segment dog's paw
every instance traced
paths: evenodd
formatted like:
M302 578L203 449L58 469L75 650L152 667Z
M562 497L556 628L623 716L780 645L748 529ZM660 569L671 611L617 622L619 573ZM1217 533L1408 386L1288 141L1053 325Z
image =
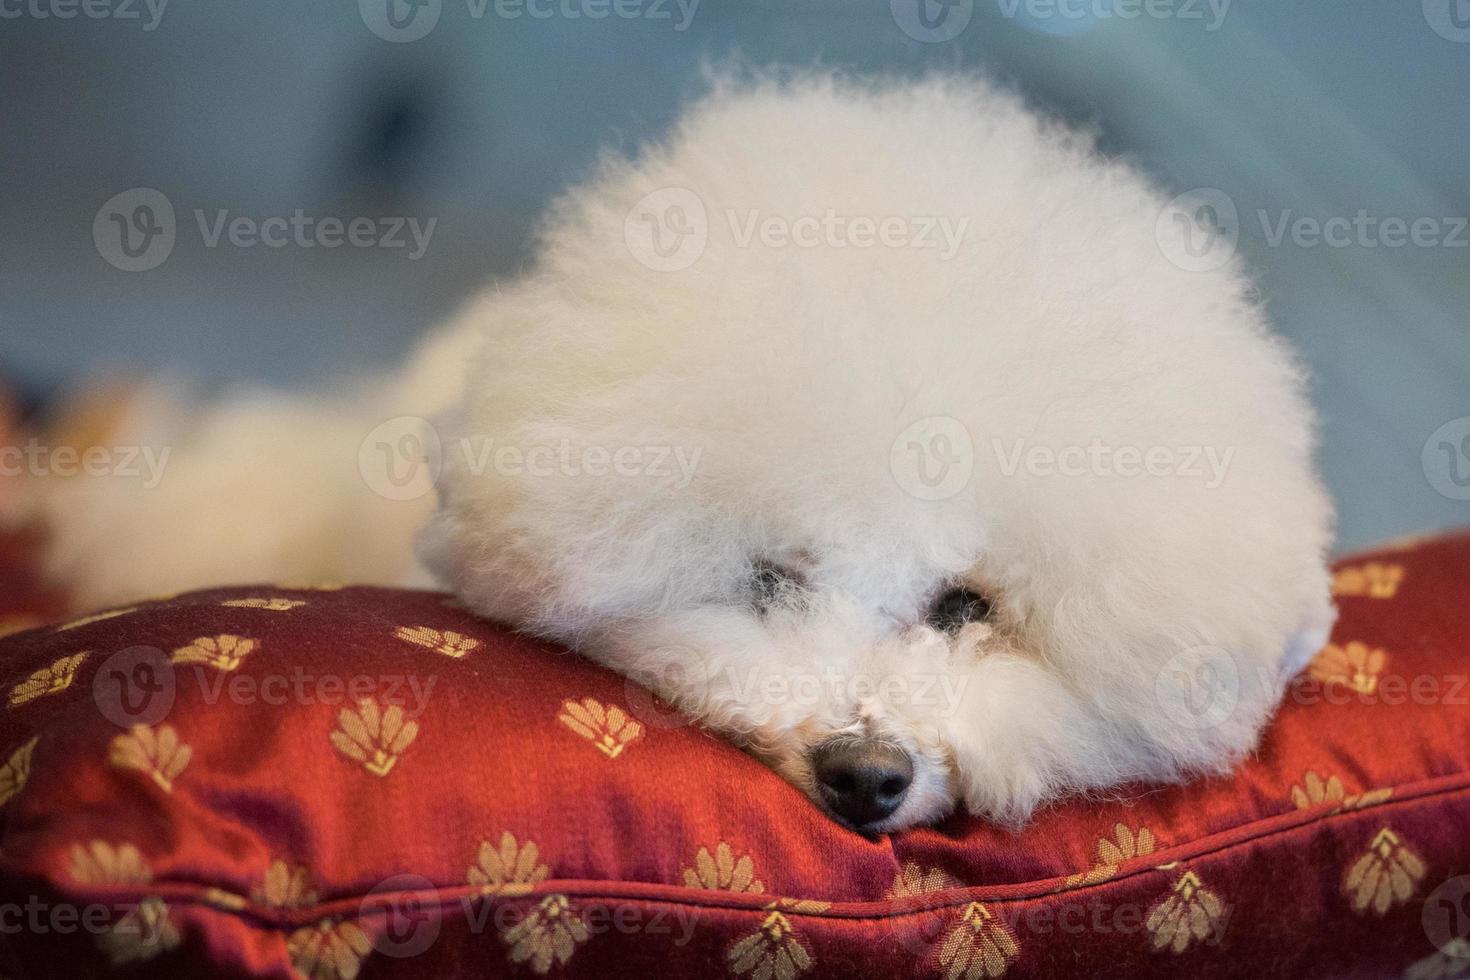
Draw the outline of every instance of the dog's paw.
M956 793L970 813L1010 827L1024 824L1036 809L1051 800L1104 785L1133 773L1124 744L1072 689L1048 668L1021 656L993 653L975 662L965 680L960 708L950 720L945 742L951 747Z
M1020 828L1030 819L1035 810L1053 795L1047 780L1028 760L991 758L984 763L972 757L968 762L957 761L960 798L966 810L972 815L1012 829Z

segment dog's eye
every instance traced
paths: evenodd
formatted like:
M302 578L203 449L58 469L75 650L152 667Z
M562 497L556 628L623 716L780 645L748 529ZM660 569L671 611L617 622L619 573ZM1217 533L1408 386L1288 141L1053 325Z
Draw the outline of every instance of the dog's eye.
M759 609L764 609L796 595L803 586L797 574L773 564L762 562L756 565L750 581L750 593L753 604Z
M956 632L968 622L983 620L989 617L991 609L989 601L979 594L964 588L957 588L944 593L935 603L925 621L932 627L945 632Z

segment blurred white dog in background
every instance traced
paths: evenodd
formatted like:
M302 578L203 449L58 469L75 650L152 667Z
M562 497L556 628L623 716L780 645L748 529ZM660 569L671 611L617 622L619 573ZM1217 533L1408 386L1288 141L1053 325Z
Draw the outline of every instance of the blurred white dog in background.
M812 76L717 82L663 144L608 161L551 212L534 269L476 302L397 375L326 396L232 398L204 412L156 401L133 412L138 438L173 448L158 486L101 477L48 482L40 500L53 534L49 567L92 605L229 582L331 579L386 583L410 581L414 533L423 565L478 613L581 649L746 747L846 825L872 833L934 821L956 807L1012 824L1061 795L1225 769L1253 747L1289 679L1332 622L1325 565L1333 515L1313 468L1314 425L1298 364L1268 326L1237 263L1170 262L1198 252L1197 228L1132 168L1098 155L1088 138L1030 114L1016 98L971 78L868 82ZM390 476L398 452L429 476L408 491ZM386 453L388 483L371 476L377 452ZM438 451L419 460L407 435Z

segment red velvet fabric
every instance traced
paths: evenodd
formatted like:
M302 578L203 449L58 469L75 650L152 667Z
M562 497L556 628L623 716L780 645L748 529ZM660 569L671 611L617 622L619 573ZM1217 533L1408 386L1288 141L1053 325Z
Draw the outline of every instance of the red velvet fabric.
M1459 976L1470 964L1470 707L1470 538L1453 536L1348 559L1336 575L1340 619L1331 644L1293 686L1259 753L1232 778L1122 789L1107 800L1074 801L1047 811L1016 835L959 814L937 827L869 840L839 828L765 767L673 715L615 674L477 619L440 594L368 588L326 590L257 586L196 592L0 639L0 972L6 976L233 977L802 977L1324 977Z

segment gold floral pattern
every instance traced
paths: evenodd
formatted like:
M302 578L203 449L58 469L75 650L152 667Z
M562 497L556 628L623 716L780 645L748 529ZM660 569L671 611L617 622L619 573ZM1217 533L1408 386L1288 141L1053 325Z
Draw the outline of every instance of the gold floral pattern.
M1019 945L1011 928L994 915L987 906L979 902L971 902L966 908L959 923L945 935L939 947L938 956L939 962L945 969L946 980L977 980L981 978L995 978L1003 976L1019 953Z
M260 609L270 611L289 611L307 605L304 600L293 599L282 597L246 597L236 599L226 600L219 603L223 607Z
M178 945L179 933L168 917L168 906L158 897L148 897L139 902L138 906L111 925L108 931L98 936L98 945L114 964L146 960ZM74 845L71 852L71 875L77 882L88 885L138 886L152 882L152 870L134 845L125 842L115 846L95 838L86 846Z
M1186 870L1175 882L1170 894L1153 907L1144 925L1151 935L1154 951L1170 950L1176 954L1184 953L1195 941L1218 941L1225 906L1216 894L1204 886L1195 873Z
M114 767L137 770L147 775L165 792L172 792L173 782L186 768L192 756L192 748L180 741L174 728L165 724L155 730L143 725L135 725L127 732L116 736L110 744L109 761Z
M39 737L33 737L11 753L5 765L0 768L0 807L24 789L29 777L31 757Z
M1308 809L1328 803L1341 804L1346 796L1340 778L1332 776L1326 780L1314 771L1308 771L1305 775L1303 785L1293 785L1292 792L1293 803L1297 809Z
M174 650L170 659L173 664L200 664L213 667L223 671L234 671L257 646L257 641L230 634L223 634L213 637L206 636L197 638L188 645Z
M138 606L130 606L95 613L69 621L56 627L56 632L68 631L98 622L126 615L136 611Z
M767 911L776 909L805 914L818 914L828 911L833 903L825 901L811 899L780 898L764 907Z
M287 938L286 945L296 971L309 980L354 980L359 974L362 961L372 948L368 937L355 922L324 920L316 925L296 930Z
M212 907L226 911L235 912L243 911L248 905L247 899L243 896L217 887L209 886L204 889L201 895L204 902Z
M515 963L528 963L535 973L545 975L554 963L565 965L570 960L578 944L586 941L590 934L587 926L565 895L553 894L546 897L528 911L522 920L503 929L502 939L510 948L510 958Z
M1404 566L1397 564L1368 562L1361 565L1345 567L1335 572L1332 582L1332 594L1336 596L1359 596L1377 599L1389 599L1395 596L1404 576Z
M886 895L887 900L900 900L940 891L957 886L957 882L940 869L936 868L926 871L915 862L906 862L896 876Z
M151 870L136 847L129 843L123 843L115 847L101 839L95 839L86 846L74 845L71 852L72 861L71 872L73 878L80 883L92 885L142 885L151 882Z
M479 640L454 631L441 631L425 626L398 626L393 633L397 638L416 645L430 649L455 659L463 658L482 644Z
M1153 854L1158 844L1151 830L1145 827L1135 831L1120 822L1115 825L1112 838L1100 838L1096 845L1096 862L1089 870L1066 877L1063 887L1069 888L1098 883L1112 878L1125 861Z
M625 748L642 737L644 728L639 722L630 718L624 710L616 705L605 706L595 699L588 697L579 702L568 699L563 704L558 719L564 726L589 741L610 759L616 759Z
M517 896L529 893L537 883L546 880L550 873L548 865L539 862L539 849L535 843L528 840L520 845L510 832L503 832L498 848L489 841L482 841L479 847L476 864L469 868L467 874L468 883L479 888L483 895Z
M269 867L260 885L252 891L252 901L266 907L284 909L306 907L316 903L317 895L309 886L309 877L306 867L291 868L284 860L275 859Z
M395 766L399 756L415 739L418 733L418 724L413 721L405 721L401 707L397 705L390 705L385 712L370 698L358 702L357 711L343 708L338 717L338 727L331 732L330 741L344 755L362 764L367 772L380 777L386 776Z
M796 934L786 913L819 914L829 909L832 903L811 899L778 898L763 906L766 916L756 930L733 944L727 956L730 969L738 976L748 975L754 980L791 980L811 967L812 959ZM701 846L692 865L681 869L685 885L690 888L746 894L764 894L766 885L757 877L753 858L747 854L737 854L727 841L719 841L713 851Z
M1393 830L1385 826L1375 835L1368 848L1348 870L1343 879L1342 890L1355 912L1362 914L1370 909L1380 917L1391 908L1404 903L1412 896L1418 884L1427 873L1424 863Z
M691 888L759 894L764 892L764 884L755 876L753 859L746 853L737 859L729 844L723 841L718 843L713 856L707 848L701 847L696 856L694 866L684 868L682 873L686 886Z
M1470 975L1470 941L1464 938L1455 938L1429 956L1413 964L1404 975L1404 980L1457 980Z
M1364 808L1384 802L1392 796L1393 789L1389 787L1376 789L1353 795L1346 795L1341 781L1336 775L1325 778L1314 771L1307 771L1303 783L1292 787L1292 799L1296 809L1309 809L1330 804L1334 805L1333 812Z
M731 903L747 908L741 925L720 944L730 972L763 980L799 980L822 954L801 915L821 915L831 903L766 896L767 888L781 888L780 873L741 850L749 842L705 839L716 847L690 847L674 863L687 887L764 897ZM546 893L559 887L536 841L491 826L457 844L466 882L482 896L525 900L529 913L502 933L510 959L541 975L567 963L590 937L591 908L581 898ZM187 919L171 920L171 896L159 897L147 862L133 844L84 838L70 850L67 871L79 882L126 886L143 899L95 940L113 963L140 962L178 945ZM1357 851L1335 865L1341 908L1351 907L1368 924L1393 912L1412 915L1428 870L1414 842L1385 825L1355 841ZM939 902L928 965L952 980L1005 977L1032 942L1006 923L1007 903L964 902ZM1219 938L1229 923L1230 886L1201 869L1220 894L1177 863L1156 884L1146 919L1147 940L1163 963ZM420 733L401 708L370 700L351 703L331 723L321 714L315 738L330 727L331 750L317 740L316 752L339 752L374 776L386 777ZM192 750L171 724L108 732L106 764L127 772L115 778L137 787L144 775L165 793L190 791L205 774L192 764ZM304 912L284 931L298 972L318 980L356 977L372 946L356 921L325 920L297 929L320 913ZM543 703L543 711L612 760L647 733L624 706L587 697ZM1095 862L1065 880L1072 887L1110 881L1125 867L1155 862L1164 846L1149 827L1099 823L1082 841L1094 838ZM1322 770L1301 771L1289 794L1292 805L1312 816L1375 806L1392 798L1392 788L1370 788L1324 758ZM308 869L275 858L246 897L208 889L204 902L239 911L251 907L308 910L318 901ZM1316 678L1370 694L1391 681L1390 652L1359 641L1327 645L1310 668ZM45 665L9 690L11 708L77 687L69 697L86 698L91 675L78 672L93 654L83 651L52 659L75 647L59 635ZM412 613L377 625L380 642L391 628L398 639L431 652L398 648L404 658L483 656L481 641L456 632L390 624L420 618ZM257 639L223 634L198 638L173 653L174 663L201 663L226 672L236 670L261 647ZM38 738L0 746L0 806L24 804L28 783ZM903 862L886 893L890 901L955 889L959 884L941 868ZM1470 971L1470 943L1458 938L1412 965L1407 975L1418 980L1455 977ZM1403 579L1376 572L1373 563L1339 573L1334 592L1383 599L1393 596ZM303 600L252 596L218 604L257 611L268 619L307 605ZM433 738L409 757L411 779L435 747ZM38 764L46 782L55 764L49 744ZM122 610L78 621L72 626L129 612ZM186 724L183 736L201 738ZM256 664L274 655L270 646ZM634 765L651 757L635 754Z
M748 975L754 980L792 980L812 967L812 959L794 932L787 917L779 911L771 910L756 931L734 943L726 955L731 971L740 976Z
M9 696L9 707L15 708L44 696L56 694L67 689L72 683L78 668L89 655L88 650L60 658L48 666L35 671L25 680L12 689Z
M1387 661L1387 652L1380 648L1370 648L1364 643L1352 641L1341 646L1331 643L1327 644L1312 662L1309 669L1313 678L1324 684L1341 684L1361 694L1370 695L1376 691L1379 677L1382 673Z

